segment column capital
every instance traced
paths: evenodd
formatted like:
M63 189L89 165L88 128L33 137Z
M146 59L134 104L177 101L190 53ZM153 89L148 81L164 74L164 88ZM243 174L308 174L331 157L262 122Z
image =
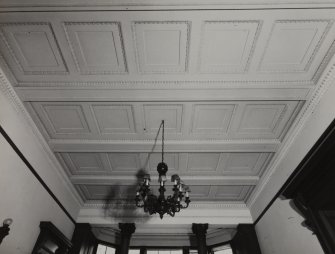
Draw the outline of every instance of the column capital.
M121 231L121 235L126 237L130 237L135 231L136 227L135 228L135 223L119 223L119 227Z

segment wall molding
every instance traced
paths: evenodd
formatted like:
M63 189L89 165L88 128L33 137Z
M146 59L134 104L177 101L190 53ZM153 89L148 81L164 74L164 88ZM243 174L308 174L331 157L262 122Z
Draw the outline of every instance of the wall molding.
M50 164L54 167L57 174L68 190L76 204L76 205L81 206L82 204L81 198L74 188L72 184L52 151L27 111L26 110L23 104L18 97L6 76L0 68L0 90L2 94L3 94L10 104L18 114L21 120L27 124L31 129L32 133L34 134L35 138L42 149L41 149L45 154Z
M334 2L331 0L324 0L320 1L312 0L295 0L291 1L287 0L279 2L274 0L267 1L263 0L250 0L252 1L238 0L233 3L228 0L212 0L204 2L199 0L184 0L180 1L174 0L167 1L143 0L139 1L129 0L124 1L120 0L111 0L113 1L101 0L97 1L93 4L85 3L79 0L75 0L67 1L63 0L56 3L47 3L41 0L36 0L30 1L28 5L25 0L18 0L14 1L10 0L5 0L0 6L7 11L12 10L20 10L29 9L30 11L37 10L43 10L53 8L57 10L84 10L95 8L95 9L114 10L129 10L172 9L214 9L218 8L225 9L243 9L247 8L251 9L262 8L273 8L277 9L286 8L306 8L310 7L317 8L331 8L335 6Z
M264 190L270 179L274 174L277 169L289 150L292 145L296 140L299 134L312 114L313 112L320 102L322 97L330 86L334 83L335 79L335 57L333 57L329 65L326 70L322 75L315 90L313 95L303 107L300 114L296 118L291 128L284 139L281 146L278 151L274 156L268 169L265 173L261 178L259 184L255 188L249 199L247 200L247 204L250 209L254 206L260 194Z

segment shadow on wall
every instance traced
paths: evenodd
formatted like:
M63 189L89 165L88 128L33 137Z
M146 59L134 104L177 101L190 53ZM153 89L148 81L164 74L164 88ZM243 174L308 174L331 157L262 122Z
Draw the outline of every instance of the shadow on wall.
M135 196L139 186L143 181L144 175L149 173L145 169L148 165L151 156L155 149L160 131L162 127L162 123L158 129L154 141L154 143L150 151L142 168L137 171L136 175L136 179L133 185L122 185L121 183L117 183L113 186L110 187L110 190L105 202L104 211L105 217L108 218L114 219L118 222L144 222L150 219L150 214L144 213L143 208L138 208L135 203Z
M122 185L118 183L110 187L109 193L106 199L106 202L104 206L104 214L106 218L114 219L119 222L135 222L142 221L140 222L146 221L150 219L149 215L143 212L143 209L139 208L135 205L135 198L136 192L138 188L139 183L143 183L143 176L148 173L145 169L141 169L137 171L136 177L136 181L131 185Z

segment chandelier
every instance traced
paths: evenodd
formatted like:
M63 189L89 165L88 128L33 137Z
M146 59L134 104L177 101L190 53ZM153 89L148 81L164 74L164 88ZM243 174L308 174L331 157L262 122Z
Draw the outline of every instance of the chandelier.
M171 182L173 182L173 195L165 196L165 182L167 181L166 174L168 170L168 166L164 161L164 119L161 123L157 134L157 136L162 128L162 161L158 164L157 169L159 176L158 181L160 186L159 189L159 195L157 196L153 194L150 188L150 183L151 179L149 174L145 174L143 178L143 182L139 184L139 187L135 199L137 207L144 208L145 212L150 214L150 215L158 213L161 219L163 218L164 214L168 214L173 217L176 212L180 212L180 210L188 207L190 202L189 194L190 190L188 186L186 186L177 174L171 175Z

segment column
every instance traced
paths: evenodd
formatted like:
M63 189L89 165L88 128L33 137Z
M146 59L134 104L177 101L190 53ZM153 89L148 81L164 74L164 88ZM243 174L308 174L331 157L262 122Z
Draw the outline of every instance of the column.
M206 234L207 232L208 226L207 222L206 224L199 224L193 223L192 226L192 230L196 237L198 245L198 254L207 254Z
M118 254L128 254L129 247L131 236L135 231L136 228L134 223L119 223L119 227L121 231L121 236L119 249Z
M90 224L86 223L77 223L72 237L72 243L73 245L70 251L70 254L86 254L95 253L92 251L94 251L97 245L97 241L93 233L92 233Z

